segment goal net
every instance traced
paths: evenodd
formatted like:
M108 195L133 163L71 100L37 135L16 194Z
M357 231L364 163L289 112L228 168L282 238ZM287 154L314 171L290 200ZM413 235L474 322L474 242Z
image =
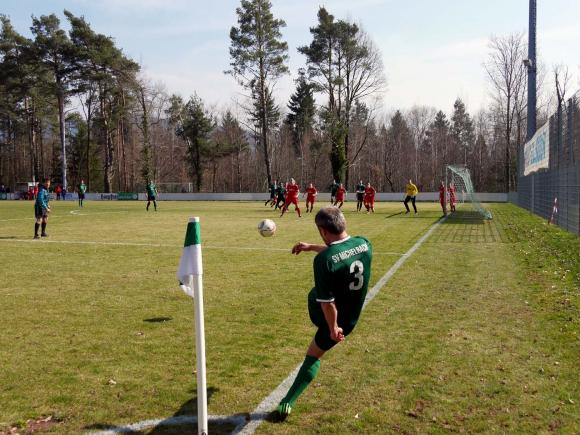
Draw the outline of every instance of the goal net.
M492 219L492 214L482 206L480 201L474 189L469 170L465 167L452 165L447 165L446 170L447 202L451 205L453 201L462 204L469 204L473 209L476 212L485 219Z

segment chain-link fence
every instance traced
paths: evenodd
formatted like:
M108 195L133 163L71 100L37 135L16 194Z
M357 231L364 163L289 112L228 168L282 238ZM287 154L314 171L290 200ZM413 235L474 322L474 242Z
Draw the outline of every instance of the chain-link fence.
M580 90L562 106L560 110L549 118L549 167L524 176L524 152L519 153L519 169L518 188L516 204L532 212L549 220L563 228L580 236Z

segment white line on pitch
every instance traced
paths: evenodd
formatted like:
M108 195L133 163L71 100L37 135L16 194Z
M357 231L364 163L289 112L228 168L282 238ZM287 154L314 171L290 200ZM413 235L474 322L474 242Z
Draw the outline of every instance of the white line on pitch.
M138 432L151 427L166 426L171 426L197 423L197 417L185 415L183 416L178 416L165 419L147 420L124 426L117 426L101 431L93 431L88 433L92 435L111 435L119 433L131 433ZM233 424L240 425L245 421L245 417L241 415L236 416L208 416L208 422L216 424Z
M79 210L74 210L69 212L69 215L49 215L49 218L53 219L56 218L68 217L77 216L88 216L106 214L111 214L128 213L128 211L101 212L89 213L79 213L78 214ZM37 219L33 217L29 217L27 218L20 218L4 219L0 219L0 222L12 221L31 220ZM78 213L72 213L76 211Z
M37 240L33 239L4 239L0 238L0 242L9 242L32 243L40 244L41 243L71 244L88 245L119 246L152 247L161 247L180 248L180 245L147 243L131 242L109 242L87 241L48 240L48 239ZM291 251L287 248L247 247L222 246L203 245L203 249L217 249L232 250L255 251L289 252ZM373 254L384 255L402 256L402 253L390 252L373 252Z
M234 429L233 434L253 434L256 429L260 426L269 414L284 396L285 393L294 380L300 368L300 364L289 374L287 378L258 405L250 415L249 421L242 422ZM435 223L380 279L367 294L363 308L372 300L406 261L423 243L446 218L446 216Z

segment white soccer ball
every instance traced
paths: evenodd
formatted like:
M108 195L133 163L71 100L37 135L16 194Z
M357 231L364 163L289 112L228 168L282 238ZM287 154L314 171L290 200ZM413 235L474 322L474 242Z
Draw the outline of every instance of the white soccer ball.
M258 230L260 234L264 237L269 237L273 235L275 233L276 229L276 225L274 221L269 219L263 219L258 225Z

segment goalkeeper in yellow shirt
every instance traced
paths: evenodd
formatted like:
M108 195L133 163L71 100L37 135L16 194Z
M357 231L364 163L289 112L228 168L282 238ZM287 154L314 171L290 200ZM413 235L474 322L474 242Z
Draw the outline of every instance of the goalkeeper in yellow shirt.
M416 185L414 184L413 184L412 180L409 180L408 184L406 186L406 197L404 201L404 203L406 210L406 214L410 213L410 208L409 210L408 202L411 201L415 214L417 214L416 201L416 197L418 193L418 189Z

